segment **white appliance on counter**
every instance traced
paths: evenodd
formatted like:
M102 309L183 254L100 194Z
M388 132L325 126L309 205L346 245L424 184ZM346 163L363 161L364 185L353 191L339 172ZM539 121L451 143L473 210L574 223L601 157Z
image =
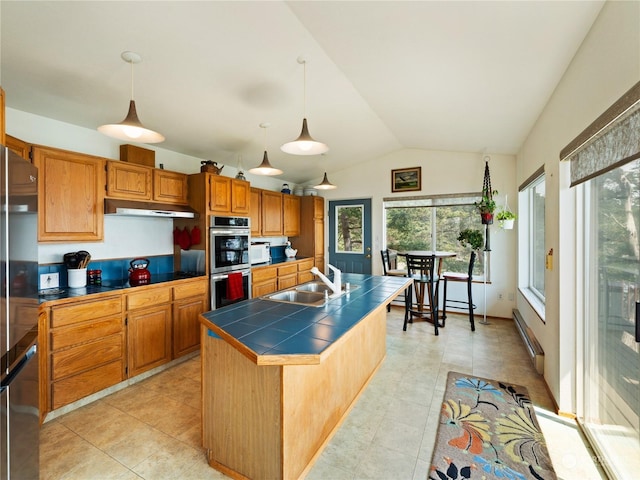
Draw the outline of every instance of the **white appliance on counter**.
M257 242L251 244L250 249L250 255L251 265L267 263L271 260L270 249L270 242Z

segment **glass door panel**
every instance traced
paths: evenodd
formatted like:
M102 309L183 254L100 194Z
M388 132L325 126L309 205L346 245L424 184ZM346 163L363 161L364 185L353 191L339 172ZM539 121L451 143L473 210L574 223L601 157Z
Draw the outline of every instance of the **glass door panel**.
M590 180L587 185L587 225L585 229L588 280L586 300L584 351L586 365L583 396L584 414L582 421L590 437L603 456L602 463L615 477L620 479L635 478L640 470L640 346L636 337L636 303L640 301L640 248L638 237L640 226L640 161L635 161Z

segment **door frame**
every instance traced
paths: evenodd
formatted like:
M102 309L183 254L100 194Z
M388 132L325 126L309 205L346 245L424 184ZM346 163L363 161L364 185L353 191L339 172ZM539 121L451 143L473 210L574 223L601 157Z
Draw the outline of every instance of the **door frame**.
M332 200L328 202L328 219L329 223L328 234L328 262L346 273L355 273L372 274L372 201L371 197L364 198L337 200ZM336 252L336 207L343 206L358 206L363 205L363 246L362 253L340 253Z

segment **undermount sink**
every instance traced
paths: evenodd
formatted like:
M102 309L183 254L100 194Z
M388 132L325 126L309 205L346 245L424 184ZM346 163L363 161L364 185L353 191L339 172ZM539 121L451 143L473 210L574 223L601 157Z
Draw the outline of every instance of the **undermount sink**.
M263 299L288 303L291 303L317 307L324 305L325 301L324 294L323 292L303 291L299 291L295 289L286 290L264 296Z
M262 299L286 303L290 303L316 307L321 307L326 303L325 292L332 296L332 290L322 282L315 282L315 281L296 286L286 290L266 295L262 297ZM343 283L341 294L345 293L345 286ZM350 289L353 290L359 286L350 285Z
M321 282L314 281L296 286L295 289L299 291L314 292L321 292L328 291L330 295L334 292L325 284ZM350 285L350 290L353 290L359 287L356 285ZM341 291L345 294L345 284L342 284Z

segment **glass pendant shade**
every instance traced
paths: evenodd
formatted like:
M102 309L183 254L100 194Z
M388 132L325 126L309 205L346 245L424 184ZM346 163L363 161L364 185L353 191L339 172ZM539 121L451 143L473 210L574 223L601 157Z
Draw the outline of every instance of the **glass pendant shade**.
M248 170L252 174L272 176L275 175L279 175L283 173L283 171L279 169L272 167L268 159L267 151L265 149L262 163L257 167L252 168Z
M315 189L324 190L336 189L337 187L329 182L326 172L325 171L323 181L318 185L314 186Z
M98 127L98 131L108 136L126 141L133 141L143 143L159 143L164 141L165 137L159 133L144 127L137 116L136 106L134 100L130 100L129 109L127 116L122 122L115 124L108 124Z
M124 120L119 123L101 125L97 130L106 135L115 138L126 141L131 141L143 143L159 143L164 141L165 137L159 133L144 127L138 117L133 92L133 67L134 63L140 63L142 60L141 56L134 52L126 51L120 55L123 60L131 65L131 98L127 115Z
M303 119L302 130L300 136L294 141L283 144L280 149L284 152L295 155L315 155L327 152L329 149L327 145L317 141L312 138L309 133L306 118Z

